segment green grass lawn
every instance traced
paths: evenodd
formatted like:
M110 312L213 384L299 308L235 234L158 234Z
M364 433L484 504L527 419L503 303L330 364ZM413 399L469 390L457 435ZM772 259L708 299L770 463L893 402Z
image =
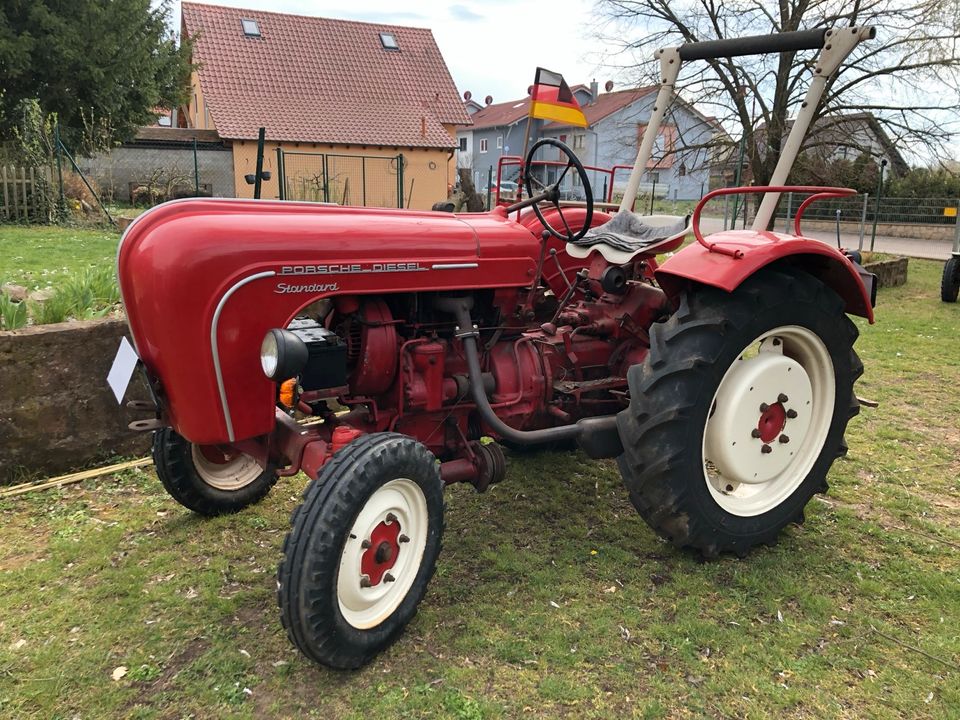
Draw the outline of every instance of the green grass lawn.
M331 672L299 658L282 633L275 604L275 568L289 516L306 481L284 479L262 504L234 516L205 521L167 498L152 470L134 472L0 502L0 716L14 718L622 718L957 718L960 704L960 307L938 301L940 263L912 260L908 286L881 291L876 326L862 324L858 347L867 368L858 392L881 403L852 421L847 436L851 452L831 470L831 492L810 502L805 525L789 527L777 547L760 549L744 561L729 557L705 563L660 541L633 512L614 465L563 452L512 458L507 480L481 496L463 485L450 489L444 552L420 612L396 645L360 672Z
M52 226L31 226L0 224L0 284L11 282L27 286L32 289L55 285L66 276L89 267L114 264L119 237L118 232L108 229L88 229Z

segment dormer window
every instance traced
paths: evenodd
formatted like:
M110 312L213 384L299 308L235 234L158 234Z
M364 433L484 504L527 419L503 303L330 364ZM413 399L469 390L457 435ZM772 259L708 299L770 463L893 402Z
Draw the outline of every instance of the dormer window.
M241 22L244 35L248 37L261 37L260 29L257 21L252 19L241 19Z
M399 50L399 46L395 35L391 33L380 33L379 37L383 48L389 50Z

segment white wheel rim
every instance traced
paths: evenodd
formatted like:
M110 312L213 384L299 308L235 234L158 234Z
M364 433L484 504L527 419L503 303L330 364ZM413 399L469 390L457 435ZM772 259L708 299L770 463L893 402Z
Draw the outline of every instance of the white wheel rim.
M224 454L225 462L216 462L206 456L199 445L191 445L191 453L194 466L199 477L207 484L216 489L223 491L234 491L244 488L256 480L261 474L263 470L253 457L242 453L237 453L233 455Z
M341 557L337 582L338 603L341 614L348 623L357 629L369 629L382 623L396 610L410 590L419 571L427 541L429 519L426 499L420 487L410 479L398 478L383 485L374 492L360 511L346 539ZM387 555L383 551L384 542L389 546ZM363 572L370 569L372 561L374 573ZM377 562L377 558L386 556L384 562ZM395 533L396 541L389 539Z
M705 481L712 497L727 512L740 516L755 516L775 508L789 497L806 478L820 454L829 431L835 407L835 372L827 347L815 333L801 326L783 326L768 331L749 344L727 370L715 394L704 432L702 452Z

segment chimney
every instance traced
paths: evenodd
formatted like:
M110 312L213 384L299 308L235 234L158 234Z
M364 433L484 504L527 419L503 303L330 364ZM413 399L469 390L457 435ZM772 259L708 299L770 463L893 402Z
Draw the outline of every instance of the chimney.
M596 79L593 79L590 84L591 102L596 102L598 98L599 87Z

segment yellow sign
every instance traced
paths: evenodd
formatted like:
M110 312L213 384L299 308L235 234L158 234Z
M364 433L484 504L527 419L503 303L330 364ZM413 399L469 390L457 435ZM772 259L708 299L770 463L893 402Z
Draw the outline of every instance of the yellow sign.
M957 217L958 213L958 208L954 207L945 207L943 213L944 217Z

